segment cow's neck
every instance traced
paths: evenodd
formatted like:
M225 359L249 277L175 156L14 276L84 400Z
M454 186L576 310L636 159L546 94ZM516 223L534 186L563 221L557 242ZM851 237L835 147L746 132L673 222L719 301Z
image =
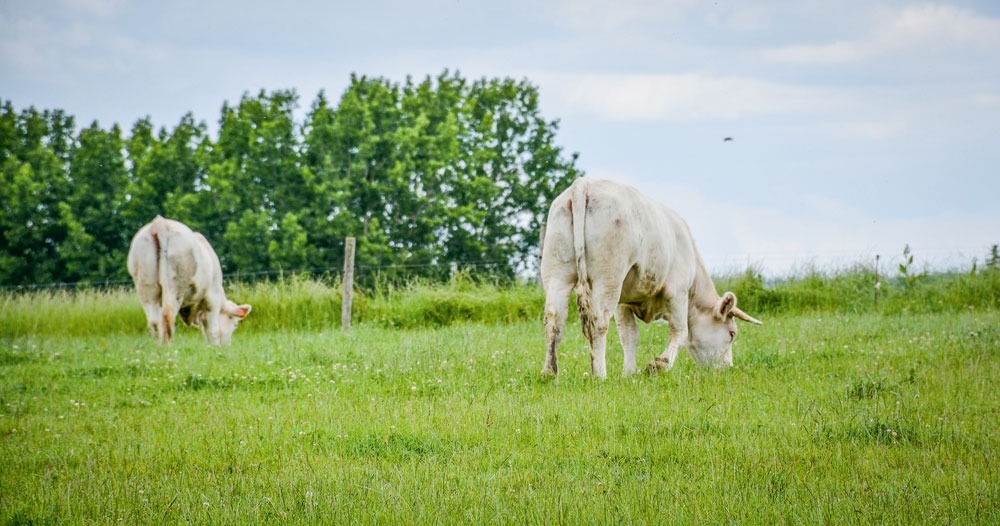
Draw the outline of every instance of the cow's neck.
M720 297L710 276L699 254L696 254L697 269L695 278L691 292L690 305L691 315L695 309L702 311L709 311L713 309L717 303Z

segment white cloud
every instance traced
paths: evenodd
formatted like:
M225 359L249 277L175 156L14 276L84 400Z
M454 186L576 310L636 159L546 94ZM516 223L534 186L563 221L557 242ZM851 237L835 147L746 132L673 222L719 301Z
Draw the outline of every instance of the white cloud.
M1000 107L1000 93L980 93L973 96L973 104L988 107Z
M835 134L843 138L848 139L876 141L888 139L896 137L902 134L906 131L906 126L903 122L893 121L862 121L860 122L850 122L839 125L834 131Z
M57 53L49 43L49 37L52 33L52 27L43 19L32 17L13 20L0 15L0 47L0 58L3 64L9 64L12 69L27 69L32 70L54 67L57 62Z
M854 62L864 58L870 53L861 45L854 42L837 42L832 44L820 45L799 45L764 51L764 57L769 60L792 63L811 63L830 64Z
M836 97L833 91L784 84L740 77L716 77L690 73L692 74L635 74L615 75L609 74L557 75L547 79L545 85L567 104L581 108L612 121L647 121L662 120L685 121L700 119L731 119L753 114L767 114L828 107Z
M971 12L950 6L932 5L923 5L904 8L890 16L870 33L853 40L817 45L797 45L763 51L762 55L766 60L796 64L838 64L859 62L898 53L938 52L948 48L972 48L995 52L1000 44L1000 19L979 16Z
M943 45L952 44L994 47L1000 44L1000 19L989 18L978 16L968 11L949 6L935 5L925 5L904 9L876 38L888 48L915 45Z
M113 14L125 3L124 0L62 0L63 4L68 7L79 11L102 16L107 16Z
M699 4L699 0L674 0L670 1L654 0L624 0L613 2L602 0L567 0L556 3L549 8L541 7L556 21L579 31L617 32L636 23L660 22L664 23L677 19L691 6Z

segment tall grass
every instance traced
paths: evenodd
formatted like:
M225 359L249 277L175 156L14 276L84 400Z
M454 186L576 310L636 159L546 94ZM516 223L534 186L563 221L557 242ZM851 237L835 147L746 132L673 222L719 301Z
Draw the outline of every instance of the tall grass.
M953 312L968 309L995 309L1000 307L1000 269L986 269L981 271L922 274L908 279L882 276L879 280L877 306L875 272L869 267L857 265L840 271L825 271L814 268L808 268L768 285L758 269L750 268L741 273L721 277L715 280L718 289L736 291L741 306L749 312L764 314L791 312L833 312L846 313L879 312L884 314L940 312Z
M740 307L758 317L784 313L823 312L846 313L879 312L883 314L949 312L1000 308L1000 269L912 276L906 285L900 278L881 278L877 309L875 305L875 279L872 270L859 266L833 272L811 269L770 284L755 269L715 279L719 291L732 290L738 295ZM357 289L353 300L352 323L394 328L437 327L457 322L510 323L521 320L541 320L545 294L537 284L501 284L473 280L462 274L446 283L417 282L406 285L381 284ZM144 315L133 292L126 289L94 289L78 291L48 291L25 293L0 292L0 335L55 334L73 335L104 334L139 334L145 331ZM291 277L278 281L231 285L227 292L229 298L254 305L249 319L241 324L240 332L285 330L314 331L341 324L341 284Z
M70 290L64 289L36 291L26 293L0 292L0 336L61 334L71 336L80 336L96 334L116 334L146 332L145 316L134 292L121 288L100 288L96 289Z

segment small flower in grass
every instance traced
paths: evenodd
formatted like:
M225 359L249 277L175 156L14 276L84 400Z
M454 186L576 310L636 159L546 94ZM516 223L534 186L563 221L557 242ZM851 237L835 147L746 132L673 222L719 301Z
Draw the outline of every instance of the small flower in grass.
M210 507L210 503L207 501L202 501L204 502L202 504L204 508L206 508Z
M417 391L417 387L416 385L412 385L411 387L411 391L415 392Z

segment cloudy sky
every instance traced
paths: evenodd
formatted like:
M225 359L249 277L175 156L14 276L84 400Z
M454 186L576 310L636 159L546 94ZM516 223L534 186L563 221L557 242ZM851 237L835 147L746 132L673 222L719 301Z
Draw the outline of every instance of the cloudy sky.
M80 125L120 123L126 130L143 115L171 129L187 111L214 129L223 101L236 102L244 92L294 88L304 111L322 89L335 100L346 88L351 72L400 81L457 69L465 78L500 77L527 78L541 89L543 115L561 121L557 143L580 154L579 165L590 176L629 182L678 210L688 220L710 269L717 274L754 264L775 275L810 266L837 268L883 255L893 260L909 243L920 265L967 266L1000 237L1000 2L963 0L913 2L882 0L545 0L471 1L467 0L383 1L262 1L0 0L0 96L18 108L65 109Z

